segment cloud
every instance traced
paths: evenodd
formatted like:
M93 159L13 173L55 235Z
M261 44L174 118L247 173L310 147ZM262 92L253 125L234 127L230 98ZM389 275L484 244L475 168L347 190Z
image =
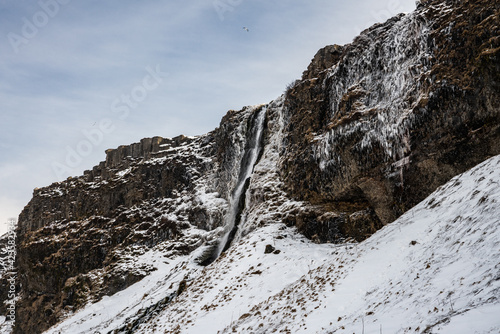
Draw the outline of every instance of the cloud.
M17 218L22 209L29 199L30 196L25 194L24 191L16 186L17 182L16 180L19 176L28 172L26 166L18 164L5 164L0 166L0 189L2 189L2 193L0 195L0 235L4 234L8 229L8 220L12 218L18 219Z
M20 203L20 200L15 200L1 196L0 197L0 236L9 231L9 225L8 223L10 219L16 219L20 212L19 207L22 207L23 204Z

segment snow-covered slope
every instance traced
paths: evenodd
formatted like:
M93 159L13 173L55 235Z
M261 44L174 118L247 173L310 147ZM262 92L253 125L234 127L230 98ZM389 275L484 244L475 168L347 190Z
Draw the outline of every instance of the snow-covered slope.
M45 333L107 333L117 329L121 332L148 333L437 333L500 333L500 156L496 156L450 181L393 223L388 225L363 242L356 244L315 244L282 224L272 224L253 231L234 245L216 261L207 267L198 266L194 260L199 254L169 258L163 257L160 246L140 256L140 260L154 266L158 269L141 281L118 293L86 307Z

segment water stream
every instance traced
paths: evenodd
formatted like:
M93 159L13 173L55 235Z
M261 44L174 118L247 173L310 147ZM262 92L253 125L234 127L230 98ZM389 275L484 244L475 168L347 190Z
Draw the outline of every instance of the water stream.
M254 168L262 149L262 137L264 129L264 124L266 113L266 108L262 108L254 118L251 127L251 137L247 145L241 162L240 171L237 183L232 193L230 201L230 210L226 217L224 234L218 243L215 259L223 252L228 249L238 229L241 218L241 214L244 209L246 194Z

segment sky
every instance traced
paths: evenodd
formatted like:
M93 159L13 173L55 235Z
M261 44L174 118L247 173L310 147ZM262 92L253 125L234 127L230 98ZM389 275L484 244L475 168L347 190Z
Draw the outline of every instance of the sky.
M8 230L8 219L17 217L32 196L33 189L80 175L105 159L104 150L137 142L142 138L157 136L199 135L215 129L227 110L269 102L282 94L289 83L299 78L316 52L325 45L350 43L362 30L402 12L411 12L415 7L415 0L279 0L192 0L188 1L88 0L0 0L0 235Z

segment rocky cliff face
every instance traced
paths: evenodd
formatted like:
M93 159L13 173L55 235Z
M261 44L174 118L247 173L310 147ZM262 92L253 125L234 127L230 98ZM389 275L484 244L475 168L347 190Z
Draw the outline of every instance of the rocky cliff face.
M17 263L19 275L20 299L17 306L16 333L40 333L83 306L124 289L157 269L151 264L134 265L135 258L149 249L161 249L167 261L184 254L199 252L199 263L207 264L227 230L230 205L252 139L255 117L265 109L261 149L238 206L235 242L261 226L277 223L295 226L308 238L317 242L361 241L398 217L452 177L500 152L500 54L499 4L494 1L422 1L414 13L398 16L364 31L350 45L328 46L318 52L301 78L281 97L267 104L228 112L216 130L199 137L147 138L138 143L106 151L106 161L80 176L34 191L33 198L19 217Z
M372 213L355 228L346 218L345 227L359 239L371 233L379 226L390 222L417 203L437 186L499 151L499 118L498 5L488 1L428 1L421 3L413 14L396 16L383 24L378 24L365 31L349 45L328 47L318 53L303 77L287 94L285 112L290 120L285 139L288 144L283 155L284 178L288 191L292 196L323 206L328 210L352 213L362 209ZM323 72L313 67L325 65Z

